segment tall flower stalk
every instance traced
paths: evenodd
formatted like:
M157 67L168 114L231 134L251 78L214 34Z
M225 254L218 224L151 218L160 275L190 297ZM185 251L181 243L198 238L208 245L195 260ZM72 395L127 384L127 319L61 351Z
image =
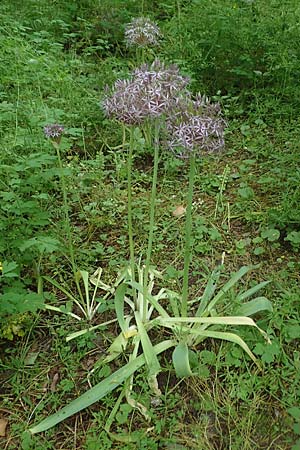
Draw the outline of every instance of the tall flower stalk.
M61 185L63 198L64 222L67 235L69 251L72 268L73 274L76 275L76 266L75 262L74 249L72 241L70 221L68 206L67 195L67 191L62 162L60 147L61 138L64 132L64 126L57 124L50 124L44 127L44 133L46 137L50 139L52 144L56 151L59 169L59 174Z
M107 87L102 105L106 115L110 118L116 119L124 125L130 127L130 139L127 166L128 210L128 229L130 253L130 264L133 280L135 263L132 212L132 185L131 178L134 141L134 128L139 127L144 131L146 142L154 147L154 159L150 205L149 229L143 285L143 303L140 307L142 311L142 319L146 321L146 307L147 299L146 295L153 243L155 224L155 204L157 184L159 153L159 132L161 119L171 112L185 90L189 80L185 77L180 75L177 66L173 65L167 67L157 59L150 65L144 64L133 71L130 80L117 80L112 90Z
M135 141L134 140L134 128L130 126L130 138L128 155L127 160L127 192L128 198L127 196L128 206L127 210L128 224L128 236L129 242L130 260L130 264L132 280L135 281L135 257L134 244L133 227L132 212L133 208L132 207L132 166L134 146Z
M143 297L144 302L143 309L143 321L147 320L146 319L146 307L147 299L148 279L150 267L152 251L154 234L155 222L155 208L157 185L158 170L159 156L159 134L160 126L157 118L154 125L154 161L153 165L152 186L151 190L150 211L149 229L147 250L146 257L144 276Z
M177 107L168 118L167 125L169 136L168 146L174 154L180 158L189 160L189 182L187 196L187 201L184 244L185 244L184 257L183 282L181 300L181 316L186 317L188 312L189 271L192 255L192 210L193 192L195 180L196 162L196 157L202 157L208 153L215 153L223 149L224 145L224 130L227 124L221 116L219 104L213 104L205 97L197 95L195 101L188 97L178 102Z
M61 138L64 132L64 126L57 124L50 124L44 127L44 133L46 137L50 139L52 144L56 151L59 169L59 175L61 186L63 198L64 223L67 236L68 247L70 259L72 270L78 293L82 302L84 303L82 292L79 283L77 273L77 269L75 259L75 255L72 236L71 227L71 223L69 213L68 203L67 196L67 190L65 178L63 169L63 165L61 156L60 147Z
M190 157L189 164L189 181L187 197L187 201L186 216L185 225L184 248L184 258L183 281L182 289L181 308L181 313L182 317L187 316L188 308L189 279L189 270L191 261L192 253L192 210L193 194L195 177L196 163L196 157L194 154Z

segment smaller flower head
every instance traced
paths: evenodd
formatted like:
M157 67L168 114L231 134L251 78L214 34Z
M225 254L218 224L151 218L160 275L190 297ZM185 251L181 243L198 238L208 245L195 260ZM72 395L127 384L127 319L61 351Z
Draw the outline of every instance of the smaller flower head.
M44 127L44 133L47 138L56 140L60 138L64 131L64 127L62 125L56 124L49 124Z
M188 97L177 104L177 107L168 118L167 123L167 127L169 135L168 146L175 155L183 159L187 159L192 155L197 155L201 156L208 153L215 153L221 151L224 146L224 130L227 125L224 119L222 118L219 104L212 104L207 97L203 96L197 95L195 101Z
M125 40L128 46L135 46L142 47L153 46L158 45L158 40L161 34L159 29L157 25L149 19L144 17L140 17L133 20L126 26L125 33Z

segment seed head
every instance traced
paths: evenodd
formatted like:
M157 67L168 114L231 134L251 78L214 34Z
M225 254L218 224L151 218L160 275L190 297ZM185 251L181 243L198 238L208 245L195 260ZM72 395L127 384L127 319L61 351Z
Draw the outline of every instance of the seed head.
M44 131L45 137L52 139L56 139L56 140L60 138L64 131L64 127L62 125L56 124L49 124L44 127Z
M168 143L169 149L177 156L183 159L187 159L193 154L201 156L208 153L214 153L222 150L224 146L224 130L227 125L225 121L221 116L220 104L212 104L207 97L197 94L195 101L188 97L179 101L176 108L168 117L167 122L167 128L169 136Z
M154 46L158 44L158 40L161 34L159 29L157 25L149 19L144 17L141 17L134 19L126 26L125 33L125 40L128 46L136 46L141 47Z
M133 71L130 80L117 80L111 92L107 87L102 105L106 115L110 118L114 118L126 124L136 125L141 123L145 120L161 116L171 110L179 97L184 92L189 81L187 78L180 75L177 66L173 65L167 68L160 61L156 60L150 66L146 64Z

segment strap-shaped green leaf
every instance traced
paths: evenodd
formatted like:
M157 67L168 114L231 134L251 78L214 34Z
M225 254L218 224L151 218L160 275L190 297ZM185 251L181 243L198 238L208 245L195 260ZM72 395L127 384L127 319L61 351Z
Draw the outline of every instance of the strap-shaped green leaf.
M156 321L163 325L170 323L178 324L183 323L197 323L201 324L203 323L213 325L244 325L253 326L258 328L252 318L241 316L217 316L215 317L184 317L170 318L172 317L164 318L158 318L153 320L154 324Z
M212 272L210 276L203 294L201 298L200 299L200 303L197 311L195 315L198 317L202 315L206 308L208 304L212 298L217 286L218 281L220 277L221 271L222 266L220 266L215 269Z
M95 330L101 327L104 327L108 325L117 321L116 317L115 319L110 320L96 325L92 327L86 328L72 333L66 337L66 342L68 342L73 339L78 338L78 337L87 333ZM130 316L125 316L125 319L129 317ZM77 318L77 317L78 316L74 317Z
M66 289L59 283L55 280L50 277L46 276L43 276L43 280L44 279L50 283L66 295L69 299L75 303L82 312L85 318L86 315L86 311L85 310L78 300Z
M147 299L160 315L164 317L168 317L169 316L167 312L165 310L159 303L155 297L153 296L148 292L147 295ZM128 281L127 284L131 286L139 292L143 294L144 292L143 286L140 284L136 282L132 281Z
M144 355L149 372L149 380L156 376L159 372L161 367L150 339L145 328L140 316L139 311L135 312L135 317L138 330L139 337L140 337Z
M116 314L120 328L124 334L126 331L126 324L124 318L124 299L127 289L127 284L123 283L121 283L117 288L115 292L115 297L114 302Z
M167 318L158 318L153 320L153 323L157 322L161 325L167 327L175 329L178 325L183 323L187 324L191 323L196 324L217 325L241 325L252 326L259 330L266 340L270 343L270 340L265 331L258 327L254 320L248 317L240 316L225 316L223 317L189 317ZM203 327L195 328L194 327L190 328L185 327L185 329L182 328L182 332L186 332L187 334L198 333L204 335L203 333L206 327L204 325Z
M66 295L69 299L75 302L77 301L76 298L59 283L55 280L48 276L43 276L43 278Z
M90 311L90 307L89 288L89 275L87 271L78 270L80 271L76 272L75 276L78 282L80 281L80 278L82 278L84 286L86 301L87 308L88 312L89 315Z
M237 299L239 301L243 301L252 296L260 290L270 283L270 281L264 281L260 283L259 283L251 288L240 294L238 294Z
M44 305L45 309L54 311L59 313L66 314L76 319L77 320L81 321L82 319L81 317L71 312L67 311L64 310L58 307L51 305L46 304Z
M180 342L176 347L173 352L172 357L173 363L177 377L182 378L190 376L194 375L193 374L190 367L189 358L189 350L187 344L184 342Z
M258 361L248 346L243 339L238 336L237 334L233 333L222 332L210 330L192 330L191 333L194 333L199 335L200 341L203 340L203 337L207 338L220 339L229 341L238 344L249 356L255 363L261 371L261 367ZM195 344L196 345L197 344L197 340L196 339Z
M120 385L137 370L145 364L145 358L143 354L134 359L105 379L93 387L56 413L47 418L35 426L28 430L33 434L35 434L49 429L67 418L88 407L101 399ZM157 344L154 348L155 354L157 355L174 346L175 342L171 340L167 340Z
M273 308L271 302L265 297L258 297L248 302L241 305L237 312L237 314L245 316L250 316L259 312L262 311L266 310L272 312Z
M218 301L222 298L224 294L230 290L243 276L249 272L252 268L251 266L242 266L237 272L233 274L233 275L230 279L219 291L216 295L207 306L207 311L209 312L214 308Z

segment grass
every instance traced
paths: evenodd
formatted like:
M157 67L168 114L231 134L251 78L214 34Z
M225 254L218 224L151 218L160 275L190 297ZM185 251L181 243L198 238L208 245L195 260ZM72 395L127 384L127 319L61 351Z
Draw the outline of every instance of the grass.
M100 21L105 3L86 1L79 5L62 1L58 8L45 2L19 2L18 17L10 1L2 1L0 11L4 18L0 33L1 101L0 105L1 177L0 260L2 264L0 321L0 444L5 449L138 449L287 450L299 448L299 396L300 392L299 309L299 126L294 78L299 69L296 58L298 37L293 23L300 10L292 0L274 10L276 2L272 0L268 6L276 18L276 29L262 9L264 3L259 0L248 7L244 1L218 3L218 9L210 0L205 2L203 26L211 24L215 13L215 28L197 28L195 5L182 4L179 11L170 0L158 6L143 2L149 17L156 17L166 37L157 51L161 58L176 63L192 77L192 89L205 91L220 101L229 124L225 153L201 160L196 166L193 208L194 253L190 268L189 297L194 298L203 293L209 275L225 253L226 272L222 276L222 283L243 265L255 265L256 269L243 280L243 290L270 279L263 294L272 302L274 312L254 317L273 342L270 347L248 327L238 331L264 366L260 373L237 346L211 339L199 344L198 376L177 380L169 352L160 358L162 370L157 379L163 395L158 399L150 394L144 370L137 373L134 400L147 405L151 418L150 423L121 396L121 388L46 432L31 436L28 428L55 412L121 367L128 360L131 348L125 349L121 360L100 364L120 330L114 322L66 342L70 333L114 319L114 307L111 300L104 301L94 319L78 321L69 315L42 309L44 301L64 311L80 312L60 289L46 280L51 277L75 297L77 289L72 272L61 188L55 151L41 133L45 123L62 122L66 129L61 145L72 239L77 267L91 274L99 267L103 268L102 282L112 285L117 273L128 261L126 156L120 145L122 133L105 118L99 105L104 85L124 77L134 65L134 55L122 42L122 26L139 13L134 2L113 1L110 18ZM156 221L151 263L164 275L159 286L180 292L185 248L183 216L172 215L174 210L184 204L188 182L188 165L162 152L158 169ZM134 238L136 255L146 254L149 206L153 160L142 135L137 135L138 146L133 159L132 177ZM238 307L234 288L226 294L224 306L226 314ZM241 26L239 48L230 41L230 31L238 19ZM119 398L120 406L107 432L104 427ZM150 330L151 339L168 339L168 332ZM37 293L43 276L44 299ZM286 41L277 38L281 31L292 38ZM257 64L264 77L252 75ZM218 30L225 39L220 45L216 40ZM255 38L259 38L259 51L255 52ZM204 57L199 63L199 47ZM183 33L178 40L179 24Z

